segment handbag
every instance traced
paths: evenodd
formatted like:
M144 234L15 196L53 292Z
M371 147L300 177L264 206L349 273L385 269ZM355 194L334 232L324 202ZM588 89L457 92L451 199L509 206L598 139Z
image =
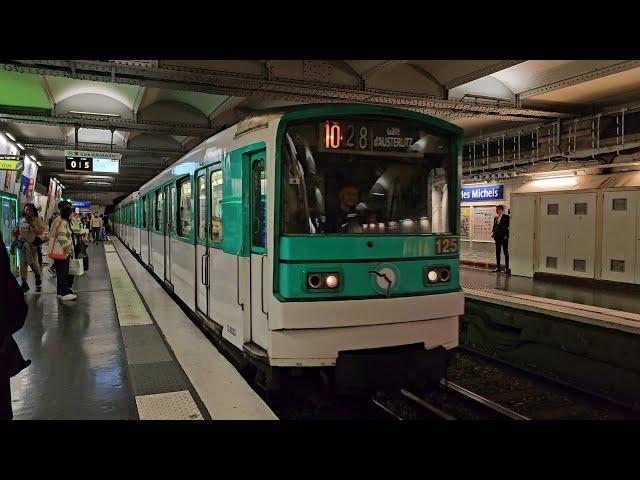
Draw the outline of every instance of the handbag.
M62 222L61 221L56 230L56 234L51 246L51 248L48 254L49 257L55 260L64 260L69 256L64 252L64 248L59 244L57 234L58 231Z
M75 258L69 260L69 275L76 276L80 276L84 274L84 266L83 259L75 259Z
M32 245L37 247L42 245L42 244L46 242L47 239L39 236L37 236L34 238L34 242L33 240Z

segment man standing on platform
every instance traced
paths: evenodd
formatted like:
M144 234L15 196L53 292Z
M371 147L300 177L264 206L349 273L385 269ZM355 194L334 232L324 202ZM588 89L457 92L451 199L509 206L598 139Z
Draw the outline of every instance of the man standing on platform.
M493 237L496 248L496 267L492 272L501 272L500 263L501 249L503 250L505 259L505 273L510 276L508 245L510 219L509 215L504 213L504 206L499 204L496 208L496 212L497 216L495 217L491 236Z

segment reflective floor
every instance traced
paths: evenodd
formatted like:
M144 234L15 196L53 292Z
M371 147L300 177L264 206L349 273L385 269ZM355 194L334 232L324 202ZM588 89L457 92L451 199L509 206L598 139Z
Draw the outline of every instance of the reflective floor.
M30 290L24 296L30 308L25 326L14 336L25 358L32 359L32 365L11 380L14 419L137 419L138 415L127 368L126 359L102 244L90 244L88 251L91 269L84 275L77 278L73 288L80 298L73 301L61 301L56 298L56 281L47 270L51 262L43 268L42 288L36 290L33 273L29 273Z
M460 272L462 286L468 288L489 288L517 293L594 306L635 313L640 313L640 297L637 293L604 286L579 286L568 284L563 281L553 281L514 276L507 276L502 273L493 273L482 269L462 267Z

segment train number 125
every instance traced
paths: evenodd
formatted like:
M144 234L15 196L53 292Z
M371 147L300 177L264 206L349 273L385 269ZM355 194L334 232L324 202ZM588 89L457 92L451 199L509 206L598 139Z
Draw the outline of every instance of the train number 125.
M457 253L458 245L458 238L436 238L436 254L450 254Z

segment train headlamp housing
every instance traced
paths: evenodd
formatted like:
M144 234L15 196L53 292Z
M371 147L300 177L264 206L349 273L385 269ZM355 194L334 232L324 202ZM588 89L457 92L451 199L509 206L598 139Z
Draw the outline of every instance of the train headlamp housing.
M342 282L341 273L337 271L324 271L322 272L307 272L305 285L307 291L336 291L340 289Z
M430 285L440 284L449 282L451 278L450 267L439 267L429 266L424 268L424 277L425 285L429 286Z

